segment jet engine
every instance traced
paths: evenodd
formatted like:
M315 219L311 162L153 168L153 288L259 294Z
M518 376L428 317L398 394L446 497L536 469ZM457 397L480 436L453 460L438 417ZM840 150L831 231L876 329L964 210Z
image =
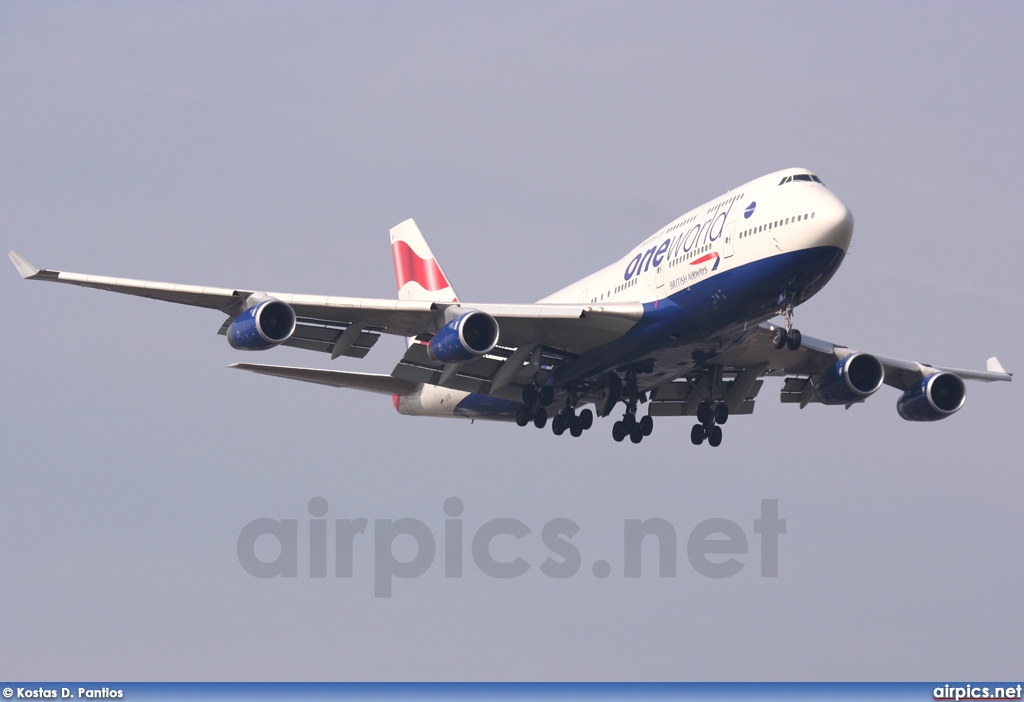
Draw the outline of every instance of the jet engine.
M433 360L443 363L456 363L469 361L492 350L497 343L499 330L497 321L490 315L475 309L447 323L434 335L428 345L428 354Z
M900 397L897 403L897 410L902 418L909 421L935 421L946 418L960 409L965 402L966 390L964 382L958 375L948 372L937 372L923 378Z
M853 353L835 364L820 376L816 388L818 397L824 405L847 405L864 401L881 387L884 381L884 368L877 357L865 353Z
M288 340L294 332L297 320L294 310L285 302L275 299L268 299L240 313L231 323L226 334L228 341L233 348L241 350L264 350L278 345Z

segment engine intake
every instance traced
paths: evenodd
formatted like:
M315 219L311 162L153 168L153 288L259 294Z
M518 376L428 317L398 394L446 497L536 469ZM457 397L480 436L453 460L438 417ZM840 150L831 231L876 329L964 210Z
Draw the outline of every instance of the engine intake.
M854 353L839 361L820 376L816 388L819 400L825 405L845 405L862 402L877 391L883 384L885 375L882 363L874 356L864 353Z
M295 331L297 320L294 310L286 302L270 298L244 311L233 320L227 331L227 338L233 348L241 350L264 350L278 345L288 340Z
M497 322L492 316L480 311L471 311L445 324L434 336L428 344L428 354L433 360L443 363L452 363L465 362L491 351L497 343L499 330Z
M897 403L897 411L903 419L910 421L936 421L950 416L963 406L966 396L966 388L962 379L954 373L942 371L923 378L900 397Z

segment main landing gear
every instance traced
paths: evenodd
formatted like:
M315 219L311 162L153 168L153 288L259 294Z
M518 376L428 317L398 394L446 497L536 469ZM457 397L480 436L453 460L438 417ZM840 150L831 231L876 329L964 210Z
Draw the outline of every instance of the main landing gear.
M615 422L612 429L612 437L617 442L622 442L628 435L632 443L639 444L645 436L650 436L653 430L653 418L649 415L644 416L638 420L636 416L639 402L645 400L644 395L637 390L637 371L627 371L625 384L622 390L623 401L627 407L623 419Z
M562 435L567 429L573 437L579 437L593 425L594 415L591 409L588 408L584 409L577 415L574 408L568 405L562 410L556 414L552 420L552 431L557 436Z
M554 388L550 386L538 387L534 385L528 385L523 388L523 404L517 410L516 423L523 428L532 422L538 428L545 428L548 418L548 408L554 401ZM553 432L557 437L568 431L574 437L578 437L593 426L594 412L587 407L577 414L575 409L578 399L576 392L570 389L565 406L554 415L551 422Z
M721 425L727 422L729 415L728 407L724 402L714 406L708 401L704 401L698 406L697 417L699 423L694 425L691 430L691 442L695 445L701 445L706 438L710 446L717 447L721 444L723 434Z
M577 389L569 386L565 406L552 418L552 431L557 436L561 436L567 429L572 437L580 437L584 432L592 427L595 414L588 407L577 414L575 408L579 400Z
M786 328L774 327L771 338L773 347L780 350L786 346L793 351L797 350L801 347L802 339L801 332L797 329L793 329L793 305L789 303L783 311L786 321Z
M516 415L517 426L524 427L532 422L538 428L544 428L547 422L548 416L547 407L553 403L554 397L554 388L549 385L539 387L531 384L523 387L523 404L518 409Z

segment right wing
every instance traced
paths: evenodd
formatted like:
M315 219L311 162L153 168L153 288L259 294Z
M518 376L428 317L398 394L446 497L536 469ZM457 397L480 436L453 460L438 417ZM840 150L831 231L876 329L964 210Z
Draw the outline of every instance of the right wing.
M598 305L554 304L503 305L323 296L187 285L91 275L36 268L16 252L12 251L8 255L23 278L76 285L221 311L230 317L220 332L254 299L271 298L288 303L295 312L298 322L295 332L283 345L330 353L334 358L340 355L364 357L382 333L428 340L446 321L446 310L455 307L482 311L494 317L499 323L499 344L510 354L524 346L549 348L559 353L577 355L622 336L643 316L641 303L615 303Z

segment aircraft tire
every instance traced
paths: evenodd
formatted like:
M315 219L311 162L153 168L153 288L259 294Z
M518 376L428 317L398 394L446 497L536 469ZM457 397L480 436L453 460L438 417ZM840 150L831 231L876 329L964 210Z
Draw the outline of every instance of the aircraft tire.
M535 425L539 429L543 429L546 424L547 420L547 412L545 408L541 407L537 409L533 419Z
M777 326L773 331L771 337L772 345L775 349L780 350L786 346L787 342L787 333L785 329Z
M530 421L530 408L525 405L521 405L517 410L516 415L516 422L518 426L523 427L527 426Z
M594 415L592 411L588 408L582 411L579 416L582 428L585 431L590 429L593 425Z
M623 422L621 420L615 422L612 429L612 435L613 439L617 442L623 441L627 433L624 426Z
M713 420L713 413L711 403L704 401L699 404L697 411L697 415L698 422L703 425L706 425Z
M691 442L695 445L701 445L704 441L706 433L703 424L695 424L691 430Z
M540 390L541 406L548 407L554 402L554 388L551 386L545 386Z
M725 424L729 417L729 410L727 404L721 403L714 409L714 419L716 424Z
M554 435L559 436L563 434L565 430L565 423L563 415L557 414L552 419L552 430Z
M788 333L786 344L790 350L795 351L801 347L802 339L802 335L800 331L795 328Z
M644 436L650 436L653 430L653 420L650 415L646 415L639 421L639 426Z
M642 429L639 425L635 425L630 434L630 439L634 444L638 444L644 439L644 434Z
M532 406L537 397L538 390L535 385L530 384L523 387L522 393L522 397L524 404Z
M715 425L711 430L708 437L709 446L717 447L722 443L723 432L720 426Z

